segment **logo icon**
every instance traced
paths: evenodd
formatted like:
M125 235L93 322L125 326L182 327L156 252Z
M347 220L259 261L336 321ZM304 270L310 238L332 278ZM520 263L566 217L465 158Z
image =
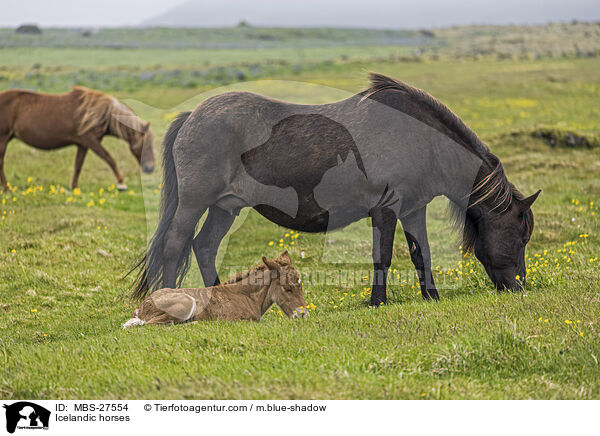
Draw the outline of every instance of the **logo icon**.
M10 405L2 405L6 410L6 428L9 433L14 433L16 429L48 429L51 412L45 408L34 403L22 401L23 402L17 402Z

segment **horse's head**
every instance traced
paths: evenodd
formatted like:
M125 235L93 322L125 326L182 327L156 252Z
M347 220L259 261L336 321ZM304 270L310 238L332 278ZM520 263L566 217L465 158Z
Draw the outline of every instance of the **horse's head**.
M498 289L518 290L525 287L526 268L525 261L525 248L530 238L533 228L534 221L531 207L541 190L526 198L513 194L510 207L499 213L481 204L468 209L464 237L464 250L473 250L477 258L483 265L490 278Z
M138 161L142 169L146 173L152 173L155 166L153 147L154 137L152 129L149 122L145 122L141 129L142 130L136 130L129 142L131 151Z
M279 306L288 317L295 318L308 316L308 311L304 297L300 275L291 264L291 260L286 249L278 259L270 260L263 256L263 261L268 268L272 277L271 280L268 294L272 301Z

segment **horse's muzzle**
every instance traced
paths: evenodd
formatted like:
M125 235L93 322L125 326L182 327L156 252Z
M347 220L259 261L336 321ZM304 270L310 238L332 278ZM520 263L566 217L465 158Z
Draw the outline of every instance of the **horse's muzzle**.
M143 172L148 174L153 172L154 170L154 165L145 164L141 166L143 167L142 168Z
M308 318L309 316L309 312L307 307L306 306L302 306L295 309L291 316L292 319L304 318Z

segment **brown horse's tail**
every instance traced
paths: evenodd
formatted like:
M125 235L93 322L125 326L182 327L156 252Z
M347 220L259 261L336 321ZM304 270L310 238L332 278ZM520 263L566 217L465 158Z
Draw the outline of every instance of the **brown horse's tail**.
M137 276L133 285L132 298L141 299L145 297L148 292L158 289L162 283L164 260L164 239L176 211L178 203L178 192L176 170L172 151L175 140L180 129L192 112L181 112L171 124L165 136L163 144L163 183L162 187L159 224L149 244L146 254L142 256L129 273L138 270ZM177 277L183 277L189 266L189 256L183 256L177 267ZM191 241L189 249L191 250Z

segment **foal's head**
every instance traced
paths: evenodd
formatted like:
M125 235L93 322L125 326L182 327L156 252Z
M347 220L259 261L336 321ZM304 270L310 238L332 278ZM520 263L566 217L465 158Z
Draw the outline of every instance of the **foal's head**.
M263 256L263 261L271 274L271 278L267 298L270 298L272 302L278 305L288 317L295 318L308 316L308 311L303 294L301 279L299 274L293 267L287 251L285 251L278 259L270 260Z
M155 166L155 162L153 150L154 135L149 122L146 122L140 131L135 130L129 142L131 151L138 161L142 169L146 173L152 173Z

